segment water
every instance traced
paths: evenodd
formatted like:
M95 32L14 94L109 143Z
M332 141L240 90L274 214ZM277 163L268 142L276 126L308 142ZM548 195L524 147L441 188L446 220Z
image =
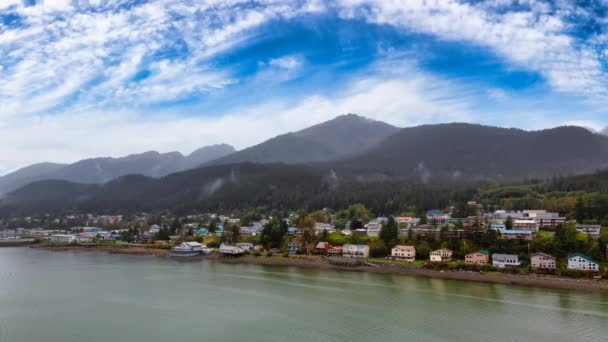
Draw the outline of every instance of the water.
M352 272L337 272L249 265L233 265L210 261L180 261L149 256L131 256L84 252L52 252L22 248L0 248L0 342L147 341L386 341L608 341L608 294L564 291Z

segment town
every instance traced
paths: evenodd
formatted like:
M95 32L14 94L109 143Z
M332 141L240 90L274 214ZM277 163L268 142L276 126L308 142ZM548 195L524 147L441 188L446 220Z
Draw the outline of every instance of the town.
M326 257L329 261L343 265L354 265L353 260L369 262L382 265L399 265L451 270L459 269L487 272L523 273L530 272L573 277L602 277L608 233L600 224L577 221L546 210L523 210L519 211L497 210L488 212L478 203L472 202L439 210L430 210L421 215L375 217L363 204L355 204L339 212L323 209L308 213L290 213L288 217L264 216L252 211L230 215L211 213L176 217L169 214L105 215L68 215L61 217L32 217L16 218L3 222L0 237L2 241L20 238L34 239L46 247L69 246L89 247L112 246L119 248L139 247L151 250L163 250L176 257L189 257L212 254L226 258L240 257L247 254L260 257L280 256L285 258L312 255Z

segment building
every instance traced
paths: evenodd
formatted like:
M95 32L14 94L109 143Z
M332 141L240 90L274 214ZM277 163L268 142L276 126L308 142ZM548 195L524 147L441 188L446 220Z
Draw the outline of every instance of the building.
M535 220L531 219L518 219L513 222L513 230L523 230L535 232L538 232L539 228L539 224Z
M244 250L238 247L225 244L222 243L219 250L220 254L227 256L236 256L244 254Z
M327 233L332 233L336 232L336 230L334 226L330 224L326 223L316 223L314 228L315 232L316 235L320 235L323 234L324 231L327 231Z
M494 266L499 268L512 267L516 267L520 266L520 263L517 255L505 254L496 254L496 253L492 255L492 262Z
M373 219L366 225L367 235L371 237L378 237L382 228L383 224L382 220L377 219Z
M319 254L327 254L332 246L328 243L330 242L319 242L315 247L315 252Z
M290 254L296 254L303 248L303 244L302 243L297 241L292 241L294 242L288 242L287 247L287 253Z
M333 246L329 249L328 253L329 255L334 256L341 256L343 252L343 247L341 246Z
M568 263L567 268L576 270L585 271L598 272L600 269L600 264L596 261L581 253L575 253L568 256Z
M150 234L155 234L159 233L159 232L161 228L159 225L155 224L150 226L148 231L149 231Z
M50 236L50 241L56 243L69 243L76 242L76 236L64 234L54 234Z
M563 224L567 221L565 217L560 217L558 213L548 212L545 210L524 210L523 212L524 216L528 217L528 218L532 219L538 223L540 227L554 227L558 225Z
M529 230L505 230L507 229L499 231L502 238L507 239L518 239L531 241L534 237L534 232Z
M548 254L540 252L531 254L531 268L534 270L555 270L557 265L556 258Z
M489 252L485 250L479 250L479 251L465 255L465 263L467 264L480 265L485 265L489 263Z
M410 262L414 262L415 260L416 255L416 251L414 246L398 245L394 247L393 247L391 251L391 257L398 259L404 260Z
M576 226L576 230L580 232L588 235L592 237L593 238L598 238L600 237L601 229L601 225L591 225L577 224Z
M433 262L447 262L451 261L452 255L453 254L452 250L445 248L444 248L430 252L430 261Z
M235 246L242 249L244 252L249 253L253 251L254 249L254 245L251 243L236 243Z
M343 246L343 257L358 258L368 258L369 256L369 246L365 245L363 245L347 244Z

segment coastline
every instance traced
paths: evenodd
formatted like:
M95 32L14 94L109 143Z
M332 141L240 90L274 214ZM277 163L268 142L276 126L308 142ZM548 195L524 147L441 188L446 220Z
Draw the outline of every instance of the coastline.
M262 256L257 257L249 255L237 257L226 257L216 254L200 257L200 258L224 263L237 264L249 264L267 266L292 267L337 271L363 272L453 280L521 286L567 290L602 292L608 292L608 281L592 279L579 279L537 274L525 274L481 273L470 271L441 271L408 266L389 264L374 264L370 262L354 267L344 267L330 264L327 259L317 256L291 256L287 258L280 256L274 256L270 257ZM36 245L29 248L41 249L52 251L99 251L112 254L147 255L152 255L162 257L169 257L169 251L162 249L138 247L123 248L107 246L86 247L70 246L44 246Z

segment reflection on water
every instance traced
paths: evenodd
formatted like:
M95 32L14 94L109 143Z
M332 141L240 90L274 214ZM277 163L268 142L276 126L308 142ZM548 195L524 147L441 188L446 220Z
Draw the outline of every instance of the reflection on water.
M201 341L214 339L224 341L416 341L605 341L608 333L608 295L564 291L354 272L342 272L266 266L225 264L209 261L182 262L158 257L41 251L27 248L0 248L0 342L61 341Z

